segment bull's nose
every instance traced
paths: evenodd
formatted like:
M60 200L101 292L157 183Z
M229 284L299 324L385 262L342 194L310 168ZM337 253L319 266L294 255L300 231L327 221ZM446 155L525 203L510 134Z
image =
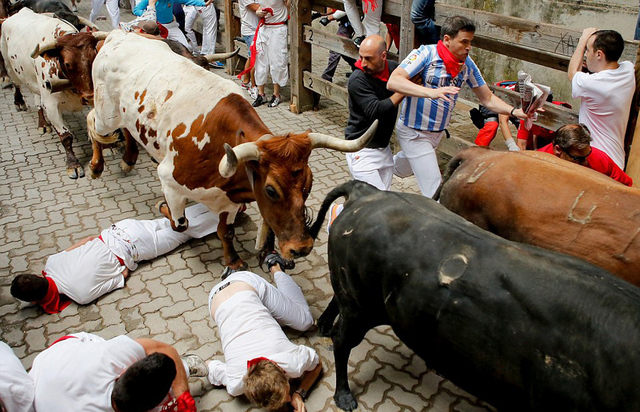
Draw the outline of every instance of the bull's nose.
M306 246L299 248L293 248L289 251L293 259L303 257L308 255L312 249L313 245L308 245L310 246Z

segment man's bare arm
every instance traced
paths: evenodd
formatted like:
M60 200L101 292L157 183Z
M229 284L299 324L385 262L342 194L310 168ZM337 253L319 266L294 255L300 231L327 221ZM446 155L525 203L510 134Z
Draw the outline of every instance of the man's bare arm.
M173 392L176 398L180 397L184 392L189 391L188 380L181 358L175 348L165 343L151 339L143 338L135 340L144 348L146 355L154 353L162 353L170 357L174 361L176 368L176 376L172 384Z
M570 60L568 68L568 77L571 82L574 76L574 75L582 70L583 61L587 43L588 40L598 29L592 27L590 28L584 29L573 54Z
M298 391L304 391L306 394L317 380L319 376L322 371L322 363L319 359L318 365L313 369L304 373L301 378L301 381L298 390L291 397L291 404L294 408L294 412L305 412L304 401Z
M458 93L460 89L456 87L451 86L436 88L435 89L416 84L409 79L409 74L403 68L399 67L393 71L387 84L387 89L408 96L436 99L442 98L446 100L450 100L449 95L454 95Z

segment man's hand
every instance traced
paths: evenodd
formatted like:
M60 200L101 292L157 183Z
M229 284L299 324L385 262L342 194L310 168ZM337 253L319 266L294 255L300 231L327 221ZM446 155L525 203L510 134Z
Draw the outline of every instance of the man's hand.
M598 31L598 29L593 27L591 27L583 30L583 32L579 40L579 42L583 42L586 46L586 44L588 40L594 33Z
M206 0L205 4L205 8L206 7L212 4L213 2L213 0Z
M454 95L459 94L460 88L452 86L447 86L445 87L441 87L435 89L425 88L425 97L433 99L442 99L447 102L451 102L453 101L449 95Z
M290 403L292 406L294 410L294 412L305 412L305 405L303 400L301 396L297 392L293 392L295 393L291 396L291 400Z
M259 7L255 12L258 17L263 18L265 17L267 13L264 11L263 11L262 7Z

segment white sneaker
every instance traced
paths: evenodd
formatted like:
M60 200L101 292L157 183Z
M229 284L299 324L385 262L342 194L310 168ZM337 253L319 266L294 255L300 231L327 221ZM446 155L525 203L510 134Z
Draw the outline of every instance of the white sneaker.
M250 88L248 91L251 98L253 100L257 99L259 93L258 91L258 87L256 86L252 86L254 87L250 87Z
M272 96L268 104L268 107L276 107L281 102L281 98L277 96L273 95Z
M74 5L72 5L72 12L74 12L74 13L78 11L77 7L74 3Z
M193 354L186 354L181 358L188 368L189 376L192 377L204 377L208 376L208 368L203 359L197 355Z

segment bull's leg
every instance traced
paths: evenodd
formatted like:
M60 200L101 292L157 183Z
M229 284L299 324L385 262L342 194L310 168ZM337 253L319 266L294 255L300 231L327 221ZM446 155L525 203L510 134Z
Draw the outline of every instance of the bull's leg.
M124 173L128 173L132 171L136 163L138 156L139 152L137 144L135 140L127 129L121 129L125 138L125 152L122 159L121 164L121 168Z
M348 360L351 350L361 342L369 328L362 319L358 319L353 316L351 311L340 311L341 313L335 328L335 332L332 338L334 347L334 352L336 375L336 391L334 395L334 400L337 406L342 409L348 411L354 410L357 406L357 402L350 390L349 386L347 369L348 367Z
M60 139L66 153L67 174L71 179L75 179L84 177L84 169L80 164L72 149L73 136L70 132L66 132L59 135Z
M333 329L334 322L339 313L339 308L337 300L335 297L333 297L326 309L318 319L317 324L319 328L320 335L326 337L331 336Z
M52 132L52 128L50 124L46 119L44 114L44 110L42 106L41 105L38 109L38 131L42 134L48 133Z
M17 111L26 111L28 110L27 106L25 102L19 86L15 85L14 98L14 103L16 107Z
M223 279L232 273L239 270L247 270L247 265L238 255L233 244L235 236L235 232L233 224L227 224L228 212L225 212L220 214L220 216L217 231L218 236L222 243L225 268L222 274Z
M92 158L89 166L91 171L90 178L96 179L100 177L104 169L104 165L103 150L104 149L103 145L98 142L94 139L90 139L92 144Z

